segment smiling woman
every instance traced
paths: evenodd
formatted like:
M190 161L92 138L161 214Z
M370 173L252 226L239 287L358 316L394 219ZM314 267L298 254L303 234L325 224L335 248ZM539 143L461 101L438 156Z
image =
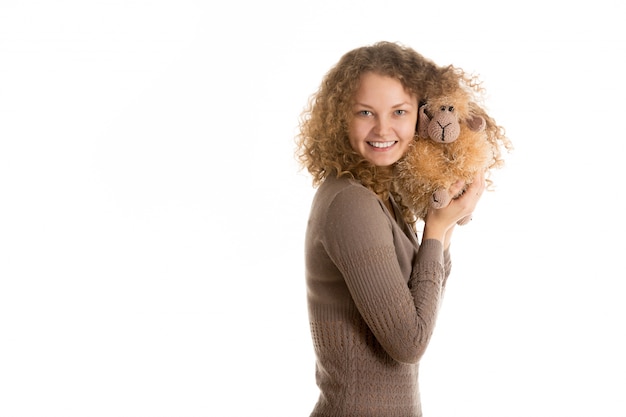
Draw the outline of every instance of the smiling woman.
M314 185L319 186L313 201L305 241L306 278L310 329L316 357L316 380L321 394L311 416L356 416L417 417L422 415L418 384L419 362L429 344L451 266L450 241L455 223L473 211L485 187L484 175L478 175L463 196L438 209L431 210L426 218L422 241L417 241L414 216L396 192L395 164L405 155L416 133L419 103L435 90L442 79L443 70L411 49L393 43L382 42L348 52L328 74L304 114L298 143L300 160L313 176ZM455 196L465 184L453 184L449 192Z

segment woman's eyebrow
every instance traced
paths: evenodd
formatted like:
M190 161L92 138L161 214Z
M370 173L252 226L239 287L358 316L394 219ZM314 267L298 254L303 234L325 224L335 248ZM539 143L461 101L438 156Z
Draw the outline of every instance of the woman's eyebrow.
M412 103L408 102L402 102L391 106L391 108L405 107L408 106L414 107L414 105ZM365 107L373 108L374 106L364 103L359 102L355 102L354 105L354 106Z

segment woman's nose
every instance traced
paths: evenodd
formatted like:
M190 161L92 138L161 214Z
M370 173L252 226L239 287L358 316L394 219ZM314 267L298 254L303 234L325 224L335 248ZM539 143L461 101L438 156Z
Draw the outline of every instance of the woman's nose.
M383 137L391 133L392 129L392 125L390 120L389 119L384 117L381 117L377 119L376 130L376 134L382 137Z

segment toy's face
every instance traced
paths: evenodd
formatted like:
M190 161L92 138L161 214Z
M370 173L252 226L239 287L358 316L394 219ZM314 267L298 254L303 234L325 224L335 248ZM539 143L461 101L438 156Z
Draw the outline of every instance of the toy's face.
M418 103L417 98L406 91L398 80L372 73L366 73L361 78L361 83L355 95L352 117L349 126L349 138L352 148L371 163L377 166L388 166L398 161L406 152L414 137L418 111Z

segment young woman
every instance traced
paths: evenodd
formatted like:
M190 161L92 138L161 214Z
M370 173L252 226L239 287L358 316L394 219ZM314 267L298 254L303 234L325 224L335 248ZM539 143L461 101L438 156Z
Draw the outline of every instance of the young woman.
M395 43L383 42L350 51L328 72L302 117L298 142L298 158L313 177L313 184L318 188L312 204L305 242L307 295L312 338L316 355L316 380L321 393L311 416L405 417L422 415L418 384L418 365L431 337L451 264L449 248L453 230L457 221L472 213L485 188L485 175L479 175L462 196L443 208L430 211L425 219L421 242L417 239L414 217L394 191L394 164L403 157L415 135L419 104L435 89L442 69L413 50ZM449 192L454 195L458 193L466 184L458 181ZM466 78L459 71L460 83Z

